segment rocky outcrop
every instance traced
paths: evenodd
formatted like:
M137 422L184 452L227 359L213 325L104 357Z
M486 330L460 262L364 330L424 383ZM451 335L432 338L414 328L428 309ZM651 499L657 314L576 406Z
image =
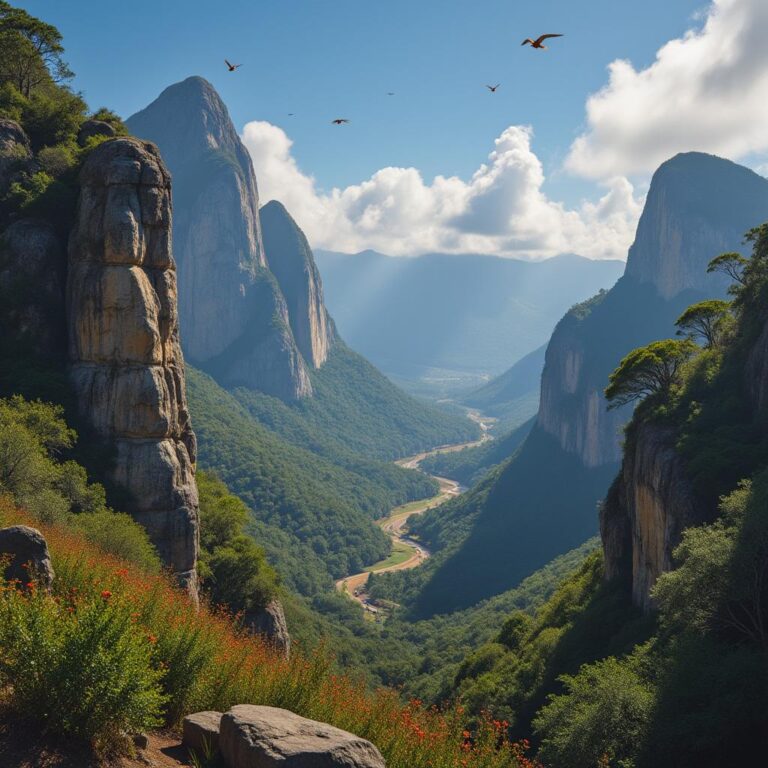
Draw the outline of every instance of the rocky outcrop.
M61 358L66 342L64 311L64 292L66 260L58 235L49 223L36 219L24 219L15 222L6 228L0 238L0 330L6 345L12 338L19 349L23 347L49 359Z
M32 156L29 139L19 124L9 119L0 118L0 193L4 193L9 185L11 178L15 172L26 165Z
M308 242L304 234L282 204L277 201L270 201L260 211L264 244L270 270L275 276L287 303L290 323L294 338L305 360L315 368L319 368L327 359L331 342L331 331L323 298L322 282Z
M337 728L301 717L287 710L261 706L238 705L222 716L219 742L222 755L227 766L236 768L385 768L385 763L378 749L370 742Z
M634 243L629 252L626 274L640 282L653 284L660 296L670 298L685 290L695 289L710 294L723 291L727 286L725 278L705 274L707 265L714 256L726 251L745 251L742 241L746 230L763 222L768 214L768 182L753 171L724 159L696 152L677 155L660 166L653 177Z
M81 125L77 135L77 142L79 146L84 147L91 138L103 136L109 138L113 137L117 134L114 128L110 123L101 120L89 119Z
M247 613L244 618L244 622L253 633L261 635L277 649L286 656L290 655L291 640L283 608L279 600L272 600L260 610Z
M724 295L728 284L719 275L706 274L707 262L723 251L743 250L743 233L768 217L768 181L746 168L710 155L690 153L676 156L661 166L654 175L623 277L611 290L571 310L556 328L548 346L542 381L538 425L557 439L564 450L578 455L586 467L601 466L621 460L622 427L631 416L631 408L608 412L603 393L609 375L623 357L634 348L675 334L674 322L684 308L697 300Z
M187 360L212 374L224 386L244 385L289 400L311 395L311 385L304 360L293 337L288 307L276 281L269 279L261 232L257 186L251 160L231 122L226 108L213 87L200 77L191 77L166 89L152 104L126 121L131 132L157 143L174 178L174 241L179 273L180 317Z
M66 289L70 374L82 414L100 436L116 447L116 456L110 479L130 493L127 511L144 526L165 562L192 594L196 594L196 565L198 546L198 500L194 472L196 448L186 403L184 364L179 341L175 266L171 252L171 213L170 178L156 147L148 143L122 138L104 143L91 153L80 174L81 191L76 220L69 242L69 266Z
M5 582L17 582L23 585L35 583L43 589L49 590L55 577L46 540L37 529L21 525L0 529L0 560L4 564L3 578Z
M604 554L606 578L612 580L619 579L630 585L633 603L647 611L652 605L650 591L659 575L671 569L673 551L686 527L701 521L683 464L675 449L673 430L649 423L637 424L624 457L621 471L601 509L600 524Z

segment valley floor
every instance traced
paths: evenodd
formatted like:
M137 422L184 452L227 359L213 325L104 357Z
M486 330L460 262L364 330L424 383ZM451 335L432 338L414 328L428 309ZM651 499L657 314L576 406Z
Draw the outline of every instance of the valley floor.
M392 552L389 557L368 567L362 572L345 577L336 582L336 588L358 602L370 613L375 614L379 612L379 607L371 604L365 588L371 573L381 573L411 569L420 566L429 556L429 551L420 543L407 535L406 523L409 517L423 513L438 506L460 494L463 490L459 483L452 479L431 475L440 485L440 492L433 497L408 503L394 508L388 516L380 519L377 524L392 539ZM401 459L396 462L399 466L409 469L417 469L426 458L441 453L454 452L480 445L491 439L489 432L490 425L493 420L483 416L479 411L472 409L466 414L482 428L482 436L479 440L452 445L446 445Z

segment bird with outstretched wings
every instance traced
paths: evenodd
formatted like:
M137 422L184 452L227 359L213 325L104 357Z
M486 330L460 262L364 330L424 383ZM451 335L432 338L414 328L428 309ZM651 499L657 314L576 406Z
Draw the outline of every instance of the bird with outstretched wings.
M338 118L331 121L333 125L341 125L350 123L350 119Z
M523 41L521 45L531 44L532 48L541 49L545 49L548 47L543 45L543 41L552 38L561 37L565 35L557 33L548 33L541 36L535 40L530 39L532 38L527 38Z
M500 83L494 86L488 85L484 86L489 90L490 93L495 93L500 86Z
M228 71L233 72L237 70L238 68L242 66L242 64L233 64L226 59L225 58L225 63L228 69Z

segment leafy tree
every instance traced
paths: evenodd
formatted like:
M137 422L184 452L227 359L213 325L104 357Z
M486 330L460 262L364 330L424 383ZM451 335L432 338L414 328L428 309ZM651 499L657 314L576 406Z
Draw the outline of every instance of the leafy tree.
M534 721L535 732L543 738L539 755L546 765L563 766L570 768L593 768L600 766L615 768L630 768L650 718L653 702L653 691L637 672L633 663L609 657L596 663L583 666L576 676L567 675L560 678L567 691L561 695L551 696L547 705L542 708Z
M728 252L720 255L711 260L707 268L707 273L712 273L719 272L725 274L740 285L744 285L744 270L749 260L736 252Z
M678 328L678 335L683 335L693 340L700 337L704 339L706 346L710 348L716 346L720 341L729 316L730 303L722 300L706 300L692 305L684 311L675 323Z
M73 74L63 58L62 34L55 27L38 19L21 9L13 7L7 2L0 0L0 81L11 82L23 96L28 98L37 87L48 82L58 83L71 79Z
M609 385L605 391L606 398L610 401L609 408L616 408L637 400L668 391L677 380L682 366L696 353L697 347L690 339L680 340L670 339L656 342L634 350L625 357L609 378Z

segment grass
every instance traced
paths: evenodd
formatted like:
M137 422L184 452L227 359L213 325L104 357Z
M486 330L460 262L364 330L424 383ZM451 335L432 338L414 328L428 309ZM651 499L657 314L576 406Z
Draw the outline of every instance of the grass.
M400 541L394 541L392 552L389 557L367 568L366 571L370 572L374 572L400 565L410 559L416 551L416 548Z
M174 728L187 713L209 709L224 711L241 702L287 708L303 716L332 724L371 740L381 751L389 768L524 768L533 764L524 757L524 745L507 742L505 724L482 718L469 732L462 707L426 708L418 701L404 702L396 691L385 689L370 691L359 678L332 673L332 660L322 650L308 654L298 651L287 660L261 640L242 633L231 615L203 604L198 611L163 575L151 575L116 557L106 554L67 528L39 525L48 542L56 575L51 601L70 600L74 593L81 605L94 610L120 602L130 605L137 627L151 639L153 666L162 672L162 683L167 702L162 713L166 723ZM6 499L0 499L0 525L30 523L29 517Z

